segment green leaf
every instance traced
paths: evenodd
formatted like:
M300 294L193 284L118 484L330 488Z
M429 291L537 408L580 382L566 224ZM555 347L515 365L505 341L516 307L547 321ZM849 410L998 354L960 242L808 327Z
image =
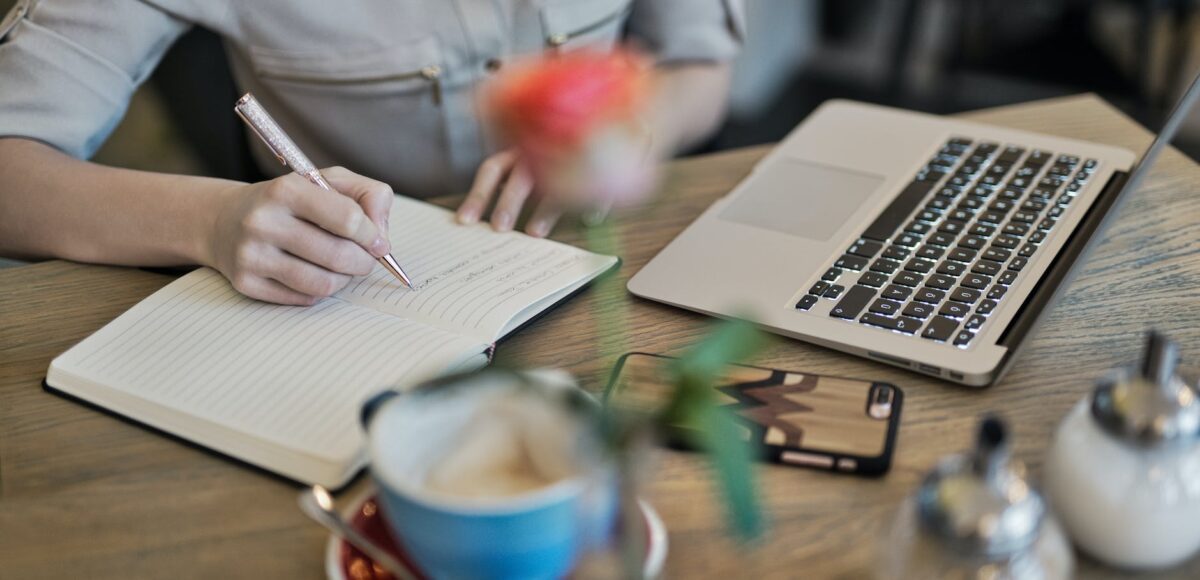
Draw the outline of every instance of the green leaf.
M689 433L697 447L707 452L724 495L734 530L742 539L753 539L762 532L764 525L757 497L753 466L757 446L747 441L734 415L719 406L715 389L718 378L724 373L726 366L752 355L763 343L762 334L747 321L737 320L718 324L714 331L677 361L673 368L677 386L660 416L659 424L682 426Z

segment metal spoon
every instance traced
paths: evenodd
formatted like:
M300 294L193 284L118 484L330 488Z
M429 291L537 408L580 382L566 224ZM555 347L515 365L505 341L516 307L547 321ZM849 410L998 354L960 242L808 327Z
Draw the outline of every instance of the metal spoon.
M299 506L306 515L361 551L382 567L400 580L416 580L415 576L406 566L377 544L347 524L334 509L332 497L326 489L319 485L315 485L310 489L301 493L298 499Z

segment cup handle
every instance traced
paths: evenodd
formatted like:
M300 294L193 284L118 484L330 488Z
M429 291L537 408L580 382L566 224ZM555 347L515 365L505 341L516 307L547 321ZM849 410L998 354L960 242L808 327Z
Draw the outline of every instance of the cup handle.
M395 390L385 390L374 395L364 402L360 411L360 424L364 430L368 429L371 422L378 410L387 402L393 398L399 396L401 393Z

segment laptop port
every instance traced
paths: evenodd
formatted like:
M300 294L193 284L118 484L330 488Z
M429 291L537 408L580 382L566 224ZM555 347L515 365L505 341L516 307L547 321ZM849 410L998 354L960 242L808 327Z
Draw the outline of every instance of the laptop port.
M952 371L948 373L950 374L949 375L952 379L961 381L965 379L964 374Z
M941 375L941 371L940 367L930 365L922 364L918 364L918 369L923 372L936 375Z

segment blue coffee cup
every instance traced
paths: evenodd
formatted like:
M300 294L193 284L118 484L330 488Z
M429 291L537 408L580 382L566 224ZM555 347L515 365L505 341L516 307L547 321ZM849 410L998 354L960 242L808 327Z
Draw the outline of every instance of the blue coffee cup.
M388 524L420 570L433 578L560 578L570 573L584 552L602 546L610 536L616 511L616 486L612 470L598 465L587 441L593 431L563 400L586 396L563 373L488 371L438 382L407 393L385 392L368 402L363 412L371 471ZM575 466L570 475L531 490L503 496L461 496L435 489L428 482L429 474L470 431L470 425L500 401L523 409L544 404L521 429L536 429L542 454L561 453L555 460Z

